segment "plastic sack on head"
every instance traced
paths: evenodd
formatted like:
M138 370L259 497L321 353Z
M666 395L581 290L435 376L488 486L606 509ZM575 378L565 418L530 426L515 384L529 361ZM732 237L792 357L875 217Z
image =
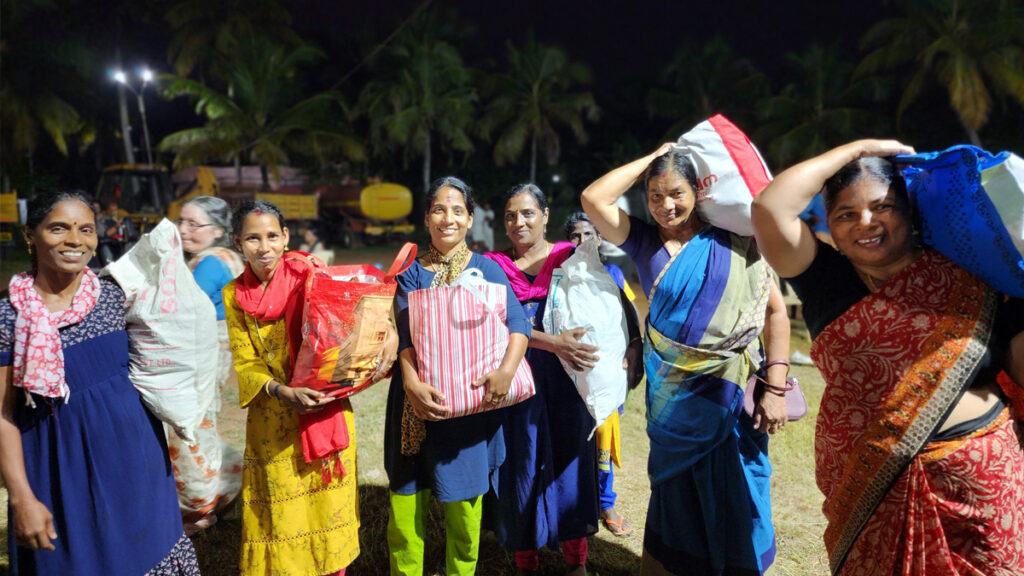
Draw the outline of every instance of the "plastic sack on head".
M563 367L574 383L589 412L595 418L595 429L625 402L627 390L627 373L623 366L623 360L628 342L628 330L618 286L600 261L597 242L584 242L553 272L542 322L546 332L553 335L577 328L586 328L588 332L580 339L583 343L599 347L596 353L599 359L594 367L578 371L559 357Z
M113 277L125 292L127 310L125 315L130 347L129 376L149 410L160 420L170 425L181 438L190 443L196 442L195 433L216 397L216 382L219 344L215 307L195 281L185 262L178 230L169 220L164 219L122 257L104 269L104 273Z
M1014 297L1024 297L1024 159L1009 152L993 154L971 145L958 145L942 151L899 156L893 160L902 168L911 202L916 206L920 219L922 241L999 291Z
M701 217L712 225L743 236L754 235L750 214L750 208L753 198L763 190L772 179L771 173L757 149L744 133L720 113L698 124L678 138L676 149L686 154L695 166L697 179L697 208Z

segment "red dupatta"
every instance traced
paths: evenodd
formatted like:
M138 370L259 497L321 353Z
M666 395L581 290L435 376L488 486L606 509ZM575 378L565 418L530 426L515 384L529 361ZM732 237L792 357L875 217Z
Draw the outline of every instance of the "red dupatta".
M923 483L913 480L920 463L914 462L969 384L987 347L998 295L985 284L936 252L927 251L879 289L853 305L816 338L810 351L827 384L816 426L815 455L817 484L825 496L824 512L828 522L824 537L832 573L888 573L881 565L909 566L918 564L921 546L929 547L929 562L944 558L938 545L945 537L936 533L914 534L915 518L938 514L927 498L907 498Z
M284 318L289 342L289 381L302 340L303 314L307 281L314 270L325 266L321 259L304 252L293 251L285 253L265 289L248 264L236 283L236 300L243 311L261 322L273 321ZM330 482L333 467L339 479L345 475L339 453L349 446L349 438L342 402L331 402L316 412L297 415L304 457L307 463L322 458L324 482Z
M501 252L489 252L484 255L498 264L505 273L518 300L524 302L546 298L554 269L560 266L572 253L575 247L572 243L563 241L554 244L551 251L536 278L531 282L525 273L516 266L512 258Z

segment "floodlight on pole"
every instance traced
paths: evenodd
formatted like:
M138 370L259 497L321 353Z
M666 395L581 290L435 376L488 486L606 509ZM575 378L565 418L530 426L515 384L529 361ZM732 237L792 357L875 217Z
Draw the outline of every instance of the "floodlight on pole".
M147 157L148 164L153 164L153 159L144 100L143 96L146 84L152 82L154 76L151 70L145 67L140 67L136 69L136 74L142 81L141 85L138 90L134 89L130 84L128 76L124 71L119 69L111 72L111 77L130 91L136 96L140 115L142 120Z

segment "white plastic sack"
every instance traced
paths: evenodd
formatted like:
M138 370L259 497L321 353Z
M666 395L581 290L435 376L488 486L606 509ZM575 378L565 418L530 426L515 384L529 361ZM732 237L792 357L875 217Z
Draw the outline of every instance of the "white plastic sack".
M622 365L628 341L628 331L620 297L620 289L601 263L596 242L585 242L553 272L544 315L542 320L545 331L553 336L577 328L586 328L588 332L580 339L583 343L599 347L596 355L600 358L594 367L576 371L567 362L560 360L567 374L572 378L579 393L596 423L595 429L625 402L627 391L627 373Z
M704 219L711 224L742 236L752 236L754 232L751 221L750 210L752 199L764 189L773 178L761 155L743 132L722 115L718 114L700 123L679 138L676 147L687 155L695 165L697 178L697 208Z
M125 292L127 305L126 320L130 346L130 378L139 392L144 403L157 418L171 426L180 437L189 443L195 443L195 432L215 399L218 349L216 311L210 299L196 283L184 260L180 237L176 227L165 218L123 256L105 269L104 273L111 275Z

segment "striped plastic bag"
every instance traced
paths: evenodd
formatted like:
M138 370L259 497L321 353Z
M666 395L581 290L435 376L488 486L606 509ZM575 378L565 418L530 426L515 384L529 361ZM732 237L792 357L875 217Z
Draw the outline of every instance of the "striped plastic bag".
M501 364L509 342L509 332L506 324L507 286L486 282L478 269L466 269L452 285L416 290L408 296L411 334L417 357L419 379L443 393L452 418L510 406L530 398L535 392L534 377L525 359L519 364L507 395L499 404L484 403L485 388L470 385Z
M942 151L895 157L894 161L901 166L910 199L917 209L921 226L921 237L924 242L985 282L994 289L1014 297L1024 297L1024 159L1009 152L994 154L971 145L957 145Z

